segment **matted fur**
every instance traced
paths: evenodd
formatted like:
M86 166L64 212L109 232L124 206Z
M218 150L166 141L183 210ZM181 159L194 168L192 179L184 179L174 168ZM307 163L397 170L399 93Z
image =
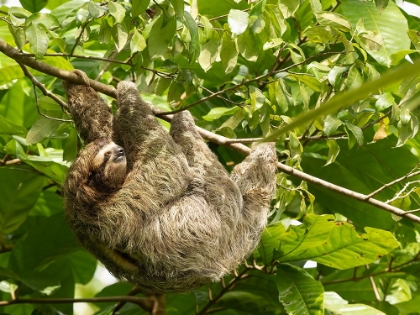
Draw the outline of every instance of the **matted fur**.
M134 84L130 82L119 82L117 89L118 112L115 117L93 89L86 86L65 83L71 113L80 134L87 144L71 167L64 185L65 212L68 221L79 241L91 252L118 278L124 278L150 293L184 292L210 282L216 281L236 268L255 248L266 224L270 201L275 187L275 173L277 160L273 143L257 145L250 155L229 174L210 150L196 130L192 116L186 110L174 116L169 135L161 126L154 116L149 105L142 101ZM125 180L120 187L107 189L92 180L92 164L98 152L112 141L123 147L127 157L127 172Z

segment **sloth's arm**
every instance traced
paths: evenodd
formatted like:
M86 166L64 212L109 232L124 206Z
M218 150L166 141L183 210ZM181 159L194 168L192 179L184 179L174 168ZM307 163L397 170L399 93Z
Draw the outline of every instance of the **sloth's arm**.
M85 143L85 145L101 137L112 138L112 130L113 118L111 110L101 98L95 90L85 85L80 85L67 82L63 82L66 91L70 113L75 123L76 127Z

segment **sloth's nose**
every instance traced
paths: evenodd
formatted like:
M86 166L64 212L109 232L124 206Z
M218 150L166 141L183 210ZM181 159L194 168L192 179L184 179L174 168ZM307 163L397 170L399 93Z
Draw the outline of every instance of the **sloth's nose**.
M124 150L121 146L117 146L116 150L116 154L119 156L123 156L124 154Z

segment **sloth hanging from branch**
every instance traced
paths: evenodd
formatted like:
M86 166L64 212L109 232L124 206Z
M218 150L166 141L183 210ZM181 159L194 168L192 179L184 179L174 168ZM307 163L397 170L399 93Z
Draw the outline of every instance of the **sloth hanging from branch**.
M229 174L208 147L196 130L192 116L186 111L176 114L173 118L169 135L155 118L150 107L140 97L134 83L124 81L118 84L117 95L118 110L115 116L95 91L87 86L64 82L71 114L77 129L86 146L79 154L70 169L64 185L65 212L68 221L79 241L91 252L117 277L125 279L137 285L146 293L169 293L184 292L219 279L236 268L256 247L267 220L267 214L275 186L275 173L277 160L273 142L257 145L248 157Z

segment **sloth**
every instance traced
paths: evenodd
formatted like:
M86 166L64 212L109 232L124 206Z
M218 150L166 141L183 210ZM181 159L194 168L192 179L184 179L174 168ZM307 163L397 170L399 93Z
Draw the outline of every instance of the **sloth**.
M273 142L256 145L242 163L235 166L230 174L224 168L196 130L193 118L187 110L174 115L169 134L153 115L152 107L141 99L134 83L123 81L117 85L117 111L115 115L94 90L87 86L64 82L70 113L85 146L71 166L63 187L66 218L80 243L100 260L111 273L136 285L145 293L181 293L218 280L238 267L255 249L267 221L268 212L275 186L275 175L277 159Z

